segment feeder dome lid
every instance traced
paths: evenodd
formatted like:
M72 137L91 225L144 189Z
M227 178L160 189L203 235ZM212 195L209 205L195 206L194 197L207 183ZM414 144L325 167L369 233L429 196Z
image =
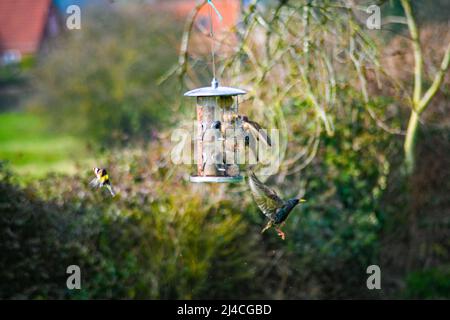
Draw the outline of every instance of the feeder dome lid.
M198 97L207 96L232 96L246 94L246 91L239 89L230 87L226 87L218 86L218 83L214 80L213 79L212 85L208 87L205 87L194 89L185 93L184 96Z

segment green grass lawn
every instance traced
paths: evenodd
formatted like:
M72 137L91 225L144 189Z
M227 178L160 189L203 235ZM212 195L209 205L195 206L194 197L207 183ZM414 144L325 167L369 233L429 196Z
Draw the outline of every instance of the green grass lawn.
M46 124L39 116L23 112L8 112L6 113L0 113L0 160L7 160L11 165L14 171L22 175L30 177L41 177L50 172L74 174L78 165L88 164L89 160L87 159L89 154L85 142L78 138L65 134L58 134L50 132L46 129Z

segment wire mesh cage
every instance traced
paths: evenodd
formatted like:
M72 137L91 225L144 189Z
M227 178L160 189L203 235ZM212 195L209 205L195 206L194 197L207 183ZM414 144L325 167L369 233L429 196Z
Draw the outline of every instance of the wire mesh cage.
M189 178L191 182L239 182L243 180L240 174L239 163L244 149L245 137L241 121L234 116L238 114L238 96L247 93L239 89L228 87L219 87L217 81L213 80L211 87L205 87L192 90L185 93L184 96L196 97L197 127L197 133L195 136L195 154L197 166L197 172Z

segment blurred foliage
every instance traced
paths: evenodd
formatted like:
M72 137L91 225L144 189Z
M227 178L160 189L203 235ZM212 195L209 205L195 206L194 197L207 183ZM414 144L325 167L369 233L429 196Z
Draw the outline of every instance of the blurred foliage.
M34 58L29 56L24 56L20 63L13 63L5 65L0 64L0 112L3 112L19 108L29 93L29 89L27 84L27 76L29 71L34 65Z
M342 101L348 101L347 106L336 110L334 114L335 133L332 138L323 133L316 156L309 166L299 172L287 175L284 181L277 179L276 184L283 194L294 196L299 192L298 188L304 183L306 203L301 206L299 213L292 216L286 226L287 238L287 250L294 257L290 272L293 278L286 282L286 291L291 291L287 296L298 294L294 292L300 288L306 288L299 298L331 298L374 297L378 293L370 292L365 288L366 270L367 266L379 262L378 256L380 248L379 234L386 219L380 203L385 190L390 169L387 153L394 148L398 142L388 133L373 125L372 119L355 93L349 90L350 97L341 95ZM294 128L293 136L302 128Z
M415 174L409 179L405 179L398 170L391 170L385 190L380 205L385 213L386 218L380 237L380 261L383 268L383 277L387 295L399 297L414 297L412 293L415 289L407 284L409 276L415 273L417 278L423 273L424 278L431 269L445 270L450 260L450 199L448 195L450 191L450 130L443 128L423 127L418 146L418 160ZM429 284L428 292L433 292L437 284L424 279L422 293ZM450 277L444 271L438 279L446 279L443 284L450 283ZM391 156L391 167L398 167L400 159ZM416 297L427 298L424 294Z
M258 260L261 250L257 248L254 233L245 234L246 224L239 213L239 206L228 201L222 206L185 190L187 182L165 186L157 179L160 171L147 168L141 173L134 172L131 167L120 175L114 169L112 176L123 183L117 183L116 187L120 190L120 198L110 199L106 193L89 191L86 182L90 178L84 174L82 180L59 176L50 177L23 190L17 187L9 171L2 167L0 189L0 205L2 212L0 219L0 249L2 253L0 261L0 298L225 298L249 297L251 293L247 282L257 277ZM82 290L71 292L66 289L66 267L72 264L80 265L82 272ZM146 161L146 157L141 155L138 161ZM132 165L140 166L141 162L131 162Z
M426 225L440 208L449 208L444 202L438 202L432 210L423 202L425 215L419 225L407 219L396 223L394 219L411 212L404 199L408 188L395 183L400 189L387 189L388 180L395 182L386 154L395 153L400 140L371 124L371 118L357 99L337 113L335 137L322 137L316 158L299 174L290 175L280 182L274 176L266 182L286 197L294 196L303 182L307 201L292 213L284 229L288 235L286 241L281 241L273 230L260 234L264 219L250 197L246 184L233 186L201 184L193 185L188 182L189 168L169 163L170 141L164 137L147 145L114 152L105 160L118 196L112 199L106 190L90 190L87 185L92 176L91 170L87 169L74 176L52 175L20 188L6 167L1 170L0 185L0 253L0 297L7 298L288 298L365 298L397 296L401 291L390 283L392 276L402 280L409 259L415 259L414 266L416 270L426 261L430 262L430 255L423 251L422 230L434 233L435 243L429 246L435 256L441 251L440 258L433 260L433 264L438 266L445 262L445 247L436 247L446 238L445 213L430 226ZM402 295L410 297L426 296L421 293L441 287L446 278L444 274L422 282L412 279ZM366 289L366 267L371 264L379 264L382 270L382 292L373 292ZM66 266L78 264L82 271L82 291L65 290ZM418 200L434 191L425 178L414 196ZM403 239L406 230L406 237L417 238L415 243ZM441 182L443 197L449 187ZM437 166L433 174L444 176ZM441 298L445 289L436 289ZM442 157L429 153L439 162ZM387 190L393 199L386 197Z
M73 177L51 175L23 189L18 189L6 170L2 185L2 206L6 208L0 230L5 238L1 242L6 246L0 270L0 283L14 282L16 286L0 289L4 298L25 296L29 298L50 297L79 298L307 298L365 297L371 296L365 287L365 268L377 256L378 234L382 219L377 204L385 184L387 165L380 151L389 143L388 134L367 130L368 118L361 105L355 101L351 109L343 109L333 138L324 138L313 164L305 169L300 179L308 182L306 197L308 201L293 213L286 226L287 240L282 242L272 230L263 235L259 234L265 219L250 199L247 185L191 185L188 180L189 169L181 166L175 167L167 160L171 142L164 138L149 145L112 153L106 161L115 187L120 194L112 200L106 191L89 191L90 170ZM79 264L82 270L82 291L65 291L65 268L71 264ZM297 193L295 175L276 185L286 197ZM18 246L28 248L32 253L28 258L27 251L11 250ZM30 274L30 278L20 278L23 273Z
M333 13L332 1L321 1L326 7L308 8L296 2L274 17L259 7L250 5L246 23L251 46L239 47L235 58L219 60L234 67L223 72L251 89L241 111L271 121L272 127L281 128L284 160L280 172L266 181L285 198L302 194L308 200L292 213L285 226L287 241L281 241L273 230L259 234L265 220L250 196L247 185L189 184L188 179L190 168L170 163L170 127L164 128L174 96L171 81L158 88L153 84L175 59L173 47L165 39L167 34L153 37L167 26L133 12L110 12L112 19L99 14L95 23L57 43L35 72L38 95L32 104L45 114L50 114L55 124L106 144L129 137L148 137L147 129L161 127L153 141L110 151L104 162L119 196L111 198L107 191L87 188L93 172L88 167L71 176L53 174L21 188L8 168L1 167L0 175L0 298L263 298L267 299L324 298L382 298L397 297L420 298L449 297L447 271L449 246L448 203L450 164L448 126L437 127L432 134L424 129L417 152L421 152L416 173L408 180L403 179L398 170L401 157L403 101L392 81L385 81L382 87L376 85L375 57L369 55L374 44L368 43L352 11L332 22L336 30L326 25ZM366 288L366 267L377 263L382 269L382 291L373 292ZM82 291L66 290L66 267L77 263L82 269ZM334 49L343 51L330 68L327 63L335 54ZM401 62L392 68L398 73L410 66ZM440 114L444 114L447 96L440 97ZM401 41L393 38L389 44L394 52ZM364 75L368 92L363 92L360 74ZM300 15L305 13L310 22L303 26ZM291 49L277 55L281 43ZM334 37L334 30L343 31L339 38ZM330 45L326 56L320 48ZM299 34L315 35L310 38L294 36ZM314 84L309 93L305 83ZM272 39L264 43L258 36ZM302 52L308 46L309 57ZM349 48L355 40L355 51ZM287 79L293 84L286 89Z
M437 269L431 269L422 271L412 272L407 276L406 284L405 297L412 299L447 299L450 295L450 274L450 267L445 265L445 268Z
M119 143L130 138L151 138L151 131L161 127L170 114L170 105L174 103L173 82L167 82L161 87L156 84L157 79L166 72L176 58L176 41L179 29L178 23L159 14L130 5L130 9L121 11L94 9L86 10L82 29L69 32L62 38L49 45L48 52L40 57L33 81L36 94L30 102L31 107L52 118L54 126L68 130L74 133L81 134L95 142L104 144Z

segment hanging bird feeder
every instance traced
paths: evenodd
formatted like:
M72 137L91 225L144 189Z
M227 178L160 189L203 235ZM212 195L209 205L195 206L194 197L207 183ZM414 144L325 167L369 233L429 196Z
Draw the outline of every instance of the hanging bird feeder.
M195 154L197 166L197 172L189 178L191 182L240 182L244 178L240 175L239 162L245 151L244 143L245 137L241 120L235 117L238 113L238 96L247 93L239 89L228 87L221 87L216 79L215 64L214 36L212 18L212 12L215 11L221 21L222 17L214 5L211 0L208 0L209 8L211 48L213 79L210 87L205 87L192 90L185 93L184 96L196 97L197 123L197 133L195 136Z
M238 96L247 93L243 90L230 87L223 87L219 86L217 81L213 79L211 86L196 89L186 92L184 96L196 97L197 125L197 133L195 137L197 166L197 172L189 178L191 182L240 182L244 178L240 175L239 164L239 160L243 155L244 150L245 136L242 126L242 122L232 116L238 114Z

